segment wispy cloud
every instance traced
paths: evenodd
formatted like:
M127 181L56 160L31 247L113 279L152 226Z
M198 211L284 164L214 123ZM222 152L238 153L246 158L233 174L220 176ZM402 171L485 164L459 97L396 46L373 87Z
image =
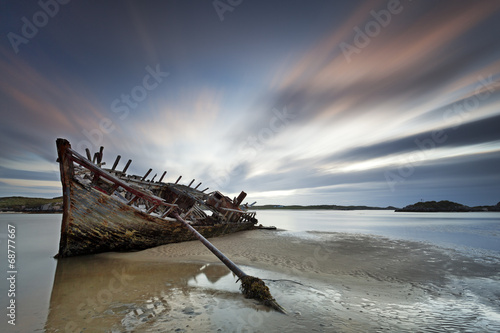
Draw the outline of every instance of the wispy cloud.
M276 198L314 203L316 199L358 203L359 193L370 193L369 197L396 204L393 200L407 200L420 192L445 193L446 189L479 183L486 194L499 182L492 170L500 167L498 158L500 103L500 51L497 41L499 1L402 1L387 24L381 25L374 15L388 9L388 0L353 3L319 2L305 6L284 1L272 6L252 2L243 7L236 17L221 24L209 3L196 8L180 3L76 3L71 6L80 16L60 15L58 24L50 25L17 57L8 47L0 46L0 98L6 121L1 123L0 177L7 192L16 188L28 191L29 180L51 182L56 168L54 140L58 137L67 137L76 148L93 133L93 149L102 144L105 148L105 161L111 161L118 154L134 160L129 171L137 173L168 171L167 178L173 181L180 175L190 179L195 178L211 188L234 193L245 190L268 202ZM146 67L157 65L170 75L125 117L112 111L111 102L141 85ZM387 185L384 173L406 166L414 156L421 156L410 177L403 177L396 196ZM357 33L379 23L379 32L370 34L364 46L356 45ZM440 137L424 155L417 142L428 143L436 134ZM102 120L109 120L113 127L112 133L99 132ZM33 191L49 191L55 183L39 183ZM358 50L347 57L341 45L354 45ZM116 13L102 18L97 13Z
M297 63L291 65L286 72L280 71L273 81L273 89L266 97L245 131L234 136L236 142L244 141L246 136L256 133L267 124L272 107L284 105L297 116L297 121L267 143L256 158L247 161L245 170L253 170L232 180L241 183L241 176L248 177L246 184L263 184L271 190L284 190L298 186L299 181L310 186L343 184L350 178L359 181L380 181L383 177L383 169L394 165L394 160L404 160L402 154L418 150L414 140L431 136L433 130L444 129L450 138L440 148L462 146L471 155L489 151L479 143L490 142L495 146L499 138L493 128L498 125L499 88L497 80L500 73L499 62L487 56L486 50L496 48L486 42L473 49L460 49L465 37L500 7L497 2L486 2L481 4L463 3L459 5L432 4L432 11L427 7L431 4L404 3L403 11L359 54L354 54L351 62L347 62L339 46L342 41L352 41L355 26L363 27L372 17L369 12L382 8L386 3L368 2L358 8L343 22L336 26L332 34L306 53ZM479 92L488 90L492 93L473 110L462 112L459 130L449 128L456 125L457 117L443 117L446 110ZM345 170L353 170L355 161L364 161L364 168L370 169L370 178L347 177ZM427 12L415 19L415 12ZM491 78L488 83L480 83L480 79ZM429 165L434 157L427 155Z
M1 47L0 70L3 74L0 80L0 93L4 102L5 114L10 121L2 123L1 139L4 145L0 156L13 155L18 155L22 152L29 152L38 154L51 161L55 157L54 141L57 136L64 136L81 137L82 130L88 128L98 128L103 109L96 100L89 100L90 96L83 87L78 87L77 81L73 78L62 78L56 70L52 74L42 73Z

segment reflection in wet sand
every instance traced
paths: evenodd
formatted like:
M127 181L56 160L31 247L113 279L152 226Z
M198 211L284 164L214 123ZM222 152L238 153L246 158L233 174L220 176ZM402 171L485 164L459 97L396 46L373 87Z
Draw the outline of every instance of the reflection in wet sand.
M190 315L195 311L178 303L182 300L197 295L197 279L203 282L214 290L210 293L218 292L218 296L241 297L237 287L224 284L235 284L235 279L225 266L216 264L180 263L143 263L103 258L98 256L87 256L85 257L62 259L58 261L50 303L50 309L45 328L47 332L63 331L74 332L100 330L130 331L158 316L166 318L173 308L183 310L186 315Z
M439 248L423 243L403 241L363 235L331 233L311 233L306 237L260 231L253 231L214 239L215 245L237 261L247 273L263 278L273 294L288 311L288 316L271 311L251 300L245 299L240 293L234 276L197 242L173 244L133 253L113 253L59 260L46 325L46 332L163 332L167 331L188 332L311 332L360 332L393 331L443 332L456 331L479 332L500 331L500 316L497 286L500 280L499 257L465 256L455 251Z

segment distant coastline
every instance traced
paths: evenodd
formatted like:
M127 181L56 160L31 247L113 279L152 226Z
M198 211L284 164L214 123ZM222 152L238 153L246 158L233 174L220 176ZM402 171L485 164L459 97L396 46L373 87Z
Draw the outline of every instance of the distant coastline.
M0 198L0 212L8 212L31 213L61 213L63 208L63 201L62 197L48 198L42 198L22 197L16 196L14 197L4 197Z
M392 206L382 207L358 205L351 205L347 206L337 205L282 205L276 204L252 206L251 209L256 210L333 210L342 211L365 210L392 210L396 212L483 212L492 211L496 212L500 211L500 202L495 205L487 205L470 207L459 203L444 200L442 201L431 201L419 202L400 208ZM37 198L16 196L14 197L4 197L0 198L0 212L41 213L61 213L63 208L63 202L62 197L48 198Z
M500 202L496 205L487 205L470 207L459 203L444 200L439 202L433 201L419 202L414 204L408 205L402 208L398 208L393 206L384 207L360 206L320 205L308 205L304 206L300 205L273 205L253 206L252 209L259 210L268 210L270 209L277 210L281 209L286 210L340 210L344 211L357 210L392 210L396 212L475 212L500 211Z

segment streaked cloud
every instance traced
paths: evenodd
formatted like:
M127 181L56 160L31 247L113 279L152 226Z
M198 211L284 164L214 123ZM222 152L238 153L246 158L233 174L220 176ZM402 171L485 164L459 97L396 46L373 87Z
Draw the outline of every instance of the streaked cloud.
M69 138L75 148L90 140L95 151L101 144L105 146L105 159L111 163L117 153L134 161L130 170L140 174L153 167L153 174L168 170L168 180L174 181L179 174L232 195L244 190L262 202L401 205L425 198L460 200L469 205L497 193L500 143L500 48L497 41L499 1L401 1L401 9L390 16L390 22L369 37L364 46L356 45L356 34L379 22L374 15L387 9L388 1L314 2L307 6L283 1L265 5L258 2L247 3L221 24L210 3L197 7L168 3L73 3L76 15L67 9L17 56L5 44L0 45L0 97L8 120L0 124L0 137L5 148L0 153L0 177L6 191L25 193L31 180L35 192L57 187L52 181L55 154L54 141L58 136ZM112 102L141 83L147 66L157 66L170 75L125 117L113 112ZM387 172L399 177L395 189L388 184ZM107 120L114 128L107 134L99 128ZM346 57L344 43L359 49ZM411 176L400 176L403 168L412 169ZM116 15L103 17L96 14L112 12ZM93 25L81 18L94 17Z

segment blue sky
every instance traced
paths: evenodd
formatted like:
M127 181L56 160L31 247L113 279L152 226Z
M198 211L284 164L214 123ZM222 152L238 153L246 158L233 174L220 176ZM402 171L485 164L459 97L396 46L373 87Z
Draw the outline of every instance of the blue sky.
M75 0L0 1L0 109L3 117L0 126L0 196L15 195L45 197L61 196L55 141L59 137L67 138L80 153L88 146L93 152L104 146L104 160L111 166L117 154L121 154L120 170L129 158L133 160L129 171L142 175L152 168L151 176L167 171L166 181L203 182L203 186L232 195L246 190L249 200L264 204L321 204L403 206L422 200L454 200L468 205L495 204L500 200L500 47L500 3L496 1L239 1L83 1Z

